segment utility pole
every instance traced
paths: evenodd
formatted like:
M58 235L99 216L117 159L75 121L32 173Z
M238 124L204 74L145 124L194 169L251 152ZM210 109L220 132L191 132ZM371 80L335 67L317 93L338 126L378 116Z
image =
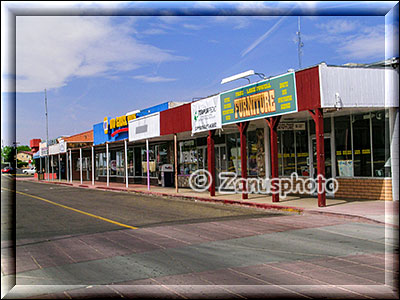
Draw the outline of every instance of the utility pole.
M298 55L299 65L299 69L301 69L301 62L302 48L304 45L302 41L301 40L301 33L300 20L300 16L298 16L298 30L296 34L298 35Z
M47 92L45 88L45 107L46 125L46 145L47 149L46 162L46 171L48 175L46 176L49 177L49 148L48 139L49 141L48 134L48 119L47 102ZM47 178L48 181L49 178Z

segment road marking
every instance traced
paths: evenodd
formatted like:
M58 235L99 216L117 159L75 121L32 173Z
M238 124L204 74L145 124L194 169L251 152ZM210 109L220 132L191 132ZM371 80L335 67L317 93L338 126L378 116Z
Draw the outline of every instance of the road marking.
M99 216L86 212L67 206L48 200L40 197L21 192L17 191L15 191L5 188L0 188L3 190L7 190L11 192L15 192L19 194L34 198L51 204L67 209L86 215L95 218L114 224L123 227L133 229L139 229L136 227L124 224Z

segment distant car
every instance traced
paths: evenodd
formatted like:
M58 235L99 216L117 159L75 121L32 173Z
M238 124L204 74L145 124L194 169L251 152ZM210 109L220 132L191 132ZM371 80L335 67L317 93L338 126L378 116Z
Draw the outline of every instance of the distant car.
M36 168L31 168L27 169L25 169L21 172L24 174L27 174L32 175L36 173Z
M9 174L14 173L14 169L11 167L6 167L2 169L2 173L8 173Z

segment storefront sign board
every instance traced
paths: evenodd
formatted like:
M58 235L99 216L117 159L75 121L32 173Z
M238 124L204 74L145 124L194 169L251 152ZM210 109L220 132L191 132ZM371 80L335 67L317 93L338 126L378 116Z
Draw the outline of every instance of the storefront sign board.
M281 115L296 112L298 107L297 103L295 79L295 74L292 72L279 76L261 81L255 84L248 85L241 88L222 93L220 96L221 114L222 125Z
M191 103L192 132L193 134L196 133L211 130L217 129L221 128L221 112L220 99L219 95L215 96L204 99Z
M160 113L157 113L145 116L140 118L129 121L129 141L134 141L147 139L160 136Z

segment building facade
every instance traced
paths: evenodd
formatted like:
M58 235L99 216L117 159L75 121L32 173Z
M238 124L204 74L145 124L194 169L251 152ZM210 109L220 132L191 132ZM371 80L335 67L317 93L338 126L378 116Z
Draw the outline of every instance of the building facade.
M318 176L323 174L324 180L335 179L338 183L338 189L332 194L316 195L319 206L325 206L325 197L391 200L398 200L398 136L399 126L398 103L398 58L372 66L360 65L329 66L324 63L297 71L283 74L189 103L178 103L167 102L151 108L132 112L120 117L112 118L105 117L102 123L94 124L92 132L92 141L80 144L64 138L71 158L65 160L73 174L67 180L116 182L153 185L174 186L178 188L189 187L190 175L199 170L208 170L213 180L209 190L211 195L215 195L216 188L221 184L220 174L230 174L239 178L268 178L272 180L288 178L318 178L318 184L322 183ZM172 180L164 181L165 170L173 171ZM272 187L278 189L291 188L286 184ZM273 192L273 201L279 201L279 195ZM243 191L252 192L250 187L242 185ZM306 190L298 194L310 196ZM243 198L247 199L247 193L242 193Z

